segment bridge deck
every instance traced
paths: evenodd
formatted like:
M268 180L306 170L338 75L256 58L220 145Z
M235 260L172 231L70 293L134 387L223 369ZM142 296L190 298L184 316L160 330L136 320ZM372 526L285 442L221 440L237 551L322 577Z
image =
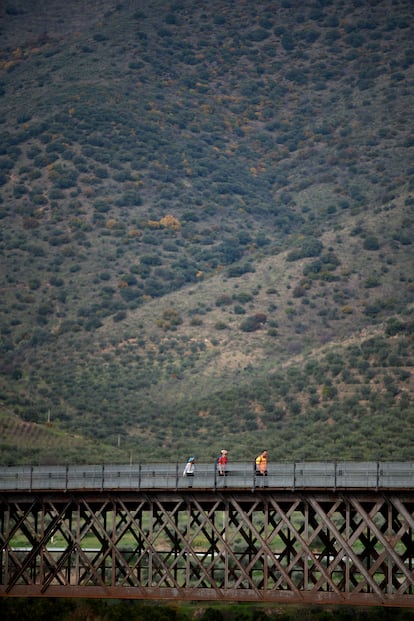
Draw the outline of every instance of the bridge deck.
M257 476L253 464L245 461L229 465L226 477L220 477L214 463L197 463L195 477L182 477L183 466L177 463L171 464L90 465L86 466L21 466L0 468L0 490L28 490L63 489L67 490L84 489L135 489L139 490L152 489L184 489L190 486L199 489L217 489L227 487L254 489L258 487L268 486L277 489L405 489L411 489L414 484L414 462L290 462L270 463L267 477Z

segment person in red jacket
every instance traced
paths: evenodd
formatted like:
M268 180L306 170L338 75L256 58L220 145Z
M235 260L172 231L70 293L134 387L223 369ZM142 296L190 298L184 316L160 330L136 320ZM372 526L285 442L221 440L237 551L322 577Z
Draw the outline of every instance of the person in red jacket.
M228 451L224 449L223 449L217 461L218 469L218 473L220 476L224 476L226 474L228 461L228 456L227 458Z

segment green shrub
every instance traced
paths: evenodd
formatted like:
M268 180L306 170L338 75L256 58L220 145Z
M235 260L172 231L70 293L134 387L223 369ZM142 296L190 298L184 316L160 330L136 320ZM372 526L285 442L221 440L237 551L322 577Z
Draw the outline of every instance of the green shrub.
M217 330L225 330L229 327L227 323L223 321L218 321L214 324L214 328Z
M373 235L368 235L364 240L363 245L364 249L374 251L378 250L380 247L380 245L377 237Z
M215 304L218 307L228 306L232 304L232 297L226 294L222 294L216 299Z
M288 253L286 260L289 261L294 261L298 260L302 258L312 257L316 257L320 255L323 249L323 245L320 240L312 237L308 237L310 238L305 238L297 249L295 249Z
M257 313L253 315L246 318L240 325L240 329L245 332L251 332L259 330L267 320L267 316L263 313Z

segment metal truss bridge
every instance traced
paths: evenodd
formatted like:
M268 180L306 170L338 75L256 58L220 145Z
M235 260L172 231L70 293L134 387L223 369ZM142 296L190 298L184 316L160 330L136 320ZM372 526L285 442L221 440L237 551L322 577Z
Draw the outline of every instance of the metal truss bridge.
M297 463L270 464L268 477L256 476L252 464L234 464L225 476L219 477L213 464L197 464L195 477L182 477L182 468L175 464L48 467L20 467L0 468L0 596L27 596L254 601L285 603L414 606L414 463Z

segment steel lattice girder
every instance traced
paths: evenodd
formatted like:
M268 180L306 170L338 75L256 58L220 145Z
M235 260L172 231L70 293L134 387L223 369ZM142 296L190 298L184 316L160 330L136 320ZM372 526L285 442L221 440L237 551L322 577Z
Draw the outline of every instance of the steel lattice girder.
M400 492L279 492L263 489L246 493L228 489L214 492L188 490L158 493L102 492L69 494L47 492L36 496L15 492L2 497L0 512L1 530L0 535L1 557L0 595L110 597L173 599L216 599L259 601L333 603L414 606L414 493Z

